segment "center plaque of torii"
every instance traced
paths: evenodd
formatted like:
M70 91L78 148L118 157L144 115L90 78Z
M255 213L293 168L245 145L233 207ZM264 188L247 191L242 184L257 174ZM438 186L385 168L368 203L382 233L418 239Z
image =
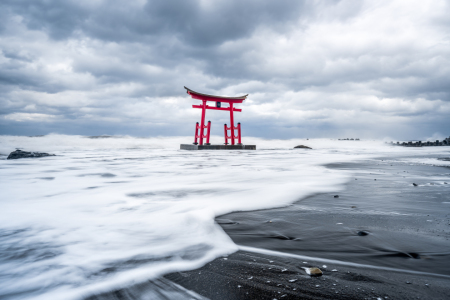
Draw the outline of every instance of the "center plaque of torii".
M202 109L201 122L196 124L195 129L194 144L181 144L179 149L186 150L256 150L256 145L245 145L242 143L241 132L241 124L237 122L237 126L234 126L234 112L240 112L243 110L234 107L234 104L238 104L243 102L247 98L248 94L243 96L235 97L215 96L196 92L186 87L184 87L189 95L194 99L203 101L201 105L194 105L191 107ZM205 118L207 109L229 111L230 115L230 126L224 125L224 135L225 143L222 145L212 145L210 142L211 120L206 125ZM215 102L213 106L206 105L208 101ZM222 103L228 104L228 107L222 107Z

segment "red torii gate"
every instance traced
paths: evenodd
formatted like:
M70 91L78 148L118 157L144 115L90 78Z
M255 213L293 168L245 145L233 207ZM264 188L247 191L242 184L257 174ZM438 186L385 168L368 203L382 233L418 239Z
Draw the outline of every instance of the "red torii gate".
M234 124L234 120L233 111L239 112L243 111L232 106L237 103L241 103L247 98L248 94L243 96L235 97L229 97L217 96L199 93L192 90L186 87L184 87L189 95L194 99L202 100L202 105L193 105L192 108L198 108L202 109L201 125L197 122L196 124L195 139L194 145L198 144L203 145L203 139L206 138L206 145L210 145L210 135L211 123L212 122L208 121L208 125L205 126L205 119L206 109L230 111L230 127L227 127L227 124L224 124L225 145L229 144L228 143L228 139L231 139L231 145L235 145L235 139L238 139L238 145L241 145L241 126L239 122L236 127ZM206 101L211 101L216 102L216 106L208 106ZM229 107L225 108L221 107L221 102L229 103ZM235 130L238 130L238 136L235 136ZM204 129L207 129L207 133L208 134L204 135ZM228 137L228 130L230 130L230 134Z

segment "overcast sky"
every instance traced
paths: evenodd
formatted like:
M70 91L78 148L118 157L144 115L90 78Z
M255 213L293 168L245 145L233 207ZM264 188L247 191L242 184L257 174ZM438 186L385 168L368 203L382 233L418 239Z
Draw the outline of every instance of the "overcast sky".
M243 135L271 138L357 137L362 138L421 139L435 135L450 136L450 0L329 1L241 0L116 1L96 0L1 0L0 7L0 134L21 135L36 135L54 133L92 135L111 134L142 136L193 135L195 122L200 121L200 110L191 108L200 101L189 98L183 86L208 94L235 96L249 93L249 97L240 107L244 111L235 115L236 121L242 123ZM207 120L211 120L213 134L223 135L223 123L229 122L227 113L222 111L207 111Z

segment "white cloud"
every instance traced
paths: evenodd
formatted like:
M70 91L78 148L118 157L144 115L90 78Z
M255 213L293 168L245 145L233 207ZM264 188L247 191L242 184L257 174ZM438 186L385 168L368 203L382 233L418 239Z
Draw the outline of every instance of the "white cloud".
M45 114L35 113L14 113L3 116L4 119L19 122L28 122L26 121L35 122L51 122L56 120L57 116Z

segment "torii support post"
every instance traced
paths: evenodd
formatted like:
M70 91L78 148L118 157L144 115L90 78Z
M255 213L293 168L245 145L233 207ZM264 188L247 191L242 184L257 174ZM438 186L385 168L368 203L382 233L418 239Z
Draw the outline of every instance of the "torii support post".
M233 107L233 103L230 103L230 127L227 127L227 124L225 124L225 135L224 133L225 138L225 142L226 146L228 143L228 139L231 139L231 145L235 145L235 139L239 140L238 141L238 145L242 145L241 136L241 126L239 122L237 126L234 126L234 120L233 111L234 111ZM235 136L235 130L239 131L237 136ZM230 135L226 134L229 133L226 131L230 130Z
M203 129L207 129L207 133L205 137L205 135L203 135L203 130L201 130L201 127L198 122L196 122L196 126L194 143L192 144L197 145L199 144L198 141L200 141L200 146L201 145L203 145L203 138L206 138L206 145L209 145L210 135L211 121L208 121L208 125L203 127L205 128ZM199 132L200 129L200 134Z
M241 138L241 125L239 122L237 127L238 131L238 145L242 145Z
M225 145L228 145L228 140L229 138L227 134L227 124L224 124L224 133L225 141Z
M202 110L201 122L200 133L200 145L203 145L203 140L204 134L203 136L204 130L205 121L206 109L206 102L205 100L203 101Z
M211 121L208 121L208 125L205 126L205 121L206 109L207 105L206 104L206 100L204 100L202 106L201 105L202 111L201 122L200 126L198 122L196 124L195 136L194 143L192 144L196 145L198 144L203 145L203 139L206 138L206 142L207 146L209 144L210 136ZM207 133L205 136L204 133L204 129L207 129Z
M235 144L234 137L235 139L234 131L235 128L234 125L233 106L233 103L230 103L230 130L231 144L233 145Z
M196 126L195 135L194 145L197 145L198 144L199 132L199 127L200 129L199 124L200 123L196 122Z
M208 121L208 125L206 126L207 130L206 141L206 145L210 145L210 133L211 125L211 121Z

